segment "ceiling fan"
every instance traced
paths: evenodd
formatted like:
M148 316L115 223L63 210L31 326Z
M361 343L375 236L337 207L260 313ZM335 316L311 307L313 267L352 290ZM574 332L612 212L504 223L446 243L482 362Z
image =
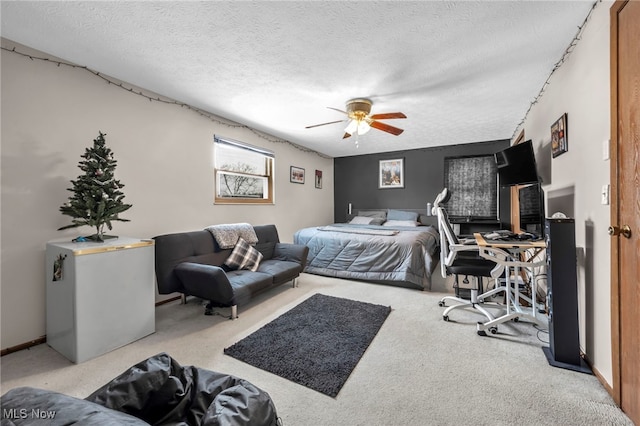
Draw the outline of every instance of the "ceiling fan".
M371 100L363 98L349 100L346 104L346 111L330 107L327 108L340 112L348 116L347 119L329 122L308 126L306 128L312 128L336 123L350 121L345 130L344 139L356 134L356 136L364 134L369 131L371 127L398 136L405 130L378 121L378 120L406 118L406 115L400 112L385 113L369 115L373 104Z

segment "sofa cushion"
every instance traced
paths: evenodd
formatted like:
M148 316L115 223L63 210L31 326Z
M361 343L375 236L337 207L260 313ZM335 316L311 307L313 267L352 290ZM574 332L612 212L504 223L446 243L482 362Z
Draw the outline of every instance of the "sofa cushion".
M256 271L263 256L259 251L250 245L247 241L240 237L233 250L224 263L226 265L231 269L235 269L239 270L246 269L252 271Z
M252 299L256 294L273 285L274 281L274 277L269 274L261 272L254 272L246 270L228 271L227 273L227 277L233 290L234 298L234 304L242 305Z
M182 284L175 273L174 268L179 264L185 262L192 262L213 264L215 255L214 240L210 232L202 230L203 231L196 231L161 235L154 237L155 243L155 269L157 281L158 292L161 294L170 294L176 292L183 292L184 289ZM226 252L216 265L220 265L228 255ZM203 255L207 258L205 262L200 260Z
M265 260L260 265L257 272L262 272L273 276L276 284L288 281L298 276L302 269L301 265L299 263L291 261L273 260Z
M276 227L273 225L258 225L253 227L259 240L255 247L264 255L264 259L271 259L273 255L276 244L279 243L279 238Z

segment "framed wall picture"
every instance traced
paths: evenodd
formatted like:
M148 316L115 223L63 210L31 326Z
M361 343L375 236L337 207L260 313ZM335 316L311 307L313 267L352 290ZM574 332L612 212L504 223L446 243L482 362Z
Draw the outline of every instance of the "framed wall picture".
M383 160L379 160L379 189L404 188L404 174L403 165L404 159Z
M565 112L551 127L551 143L552 157L554 158L568 151L567 115Z
M291 166L290 169L290 182L294 183L303 184L305 183L305 170L306 169L293 166Z
M315 170L315 188L321 189L322 187L322 171L320 170Z

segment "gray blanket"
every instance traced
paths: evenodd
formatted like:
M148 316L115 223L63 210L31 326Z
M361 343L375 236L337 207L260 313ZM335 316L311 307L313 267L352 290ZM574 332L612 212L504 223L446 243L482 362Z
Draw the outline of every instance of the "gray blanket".
M321 231L331 231L336 232L351 233L371 235L381 235L390 236L398 234L399 232L398 230L384 229L378 229L360 228L352 226L347 227L335 226L324 226L322 227L316 228Z
M334 224L329 227L314 227L301 229L294 234L294 243L308 245L309 251L305 272L315 274L342 278L362 280L409 286L427 290L431 288L431 275L438 261L439 249L439 235L437 230L431 226L409 227L389 227L369 225ZM378 235L382 230L384 234L394 231L393 235ZM355 228L355 232L348 232L350 228ZM365 230L373 230L373 235Z
M259 241L252 225L245 223L236 223L234 224L226 224L212 225L206 228L214 237L220 248L225 249L234 248L239 238L242 238L250 244L254 245Z

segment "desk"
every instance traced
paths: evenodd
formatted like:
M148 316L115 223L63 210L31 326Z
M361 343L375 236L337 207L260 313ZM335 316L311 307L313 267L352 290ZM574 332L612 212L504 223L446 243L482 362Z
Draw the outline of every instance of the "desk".
M547 323L538 317L536 299L536 282L535 277L531 281L533 300L520 293L518 278L520 274L520 268L533 268L545 264L545 258L537 256L545 251L546 244L544 240L532 241L521 240L505 241L487 241L478 233L474 233L480 256L505 266L505 286L499 290L505 291L506 307L506 314L485 323L478 323L477 330L479 335L486 336L486 329L493 334L497 333L497 325L512 320L526 319L545 327ZM533 249L533 254L522 260L520 254ZM530 308L521 305L520 298L530 302ZM515 279L515 284L511 279L512 274Z

